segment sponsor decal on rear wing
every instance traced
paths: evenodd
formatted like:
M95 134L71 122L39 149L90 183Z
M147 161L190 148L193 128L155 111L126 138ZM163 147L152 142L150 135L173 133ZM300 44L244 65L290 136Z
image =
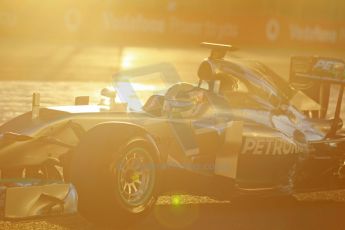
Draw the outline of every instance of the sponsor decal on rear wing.
M290 75L290 83L294 86L299 89L304 86L307 87L308 83L314 81L318 81L327 83L340 84L345 84L345 62L340 59L324 57L316 57L318 56L310 57L296 56L291 58Z

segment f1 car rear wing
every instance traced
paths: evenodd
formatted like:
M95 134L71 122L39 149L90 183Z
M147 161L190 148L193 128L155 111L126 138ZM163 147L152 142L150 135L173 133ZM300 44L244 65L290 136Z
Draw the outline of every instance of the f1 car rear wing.
M345 84L345 62L340 59L324 57L310 57L296 56L291 58L290 73L290 81L292 84L297 83L303 81L319 81L322 83Z
M297 89L302 91L317 102L321 104L321 113L320 117L322 118L326 115L330 97L330 84L336 84L340 86L337 103L335 111L333 124L331 129L327 136L328 137L334 136L337 130L340 119L341 108L344 91L345 81L345 62L340 59L324 57L305 57L297 56L291 58L290 73L290 84Z

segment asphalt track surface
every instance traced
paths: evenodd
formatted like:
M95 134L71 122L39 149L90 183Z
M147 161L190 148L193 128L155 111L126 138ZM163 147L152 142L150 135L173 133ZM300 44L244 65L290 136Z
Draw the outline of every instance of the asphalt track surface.
M165 61L174 64L181 74L182 80L196 82L196 73L199 62L209 53L203 49L167 48L149 48L127 47L120 51L117 47L46 44L28 44L16 43L7 41L0 43L0 80L0 115L0 123L30 109L31 94L33 90L42 92L42 101L43 105L73 104L73 97L80 95L91 94L92 100L96 102L100 88L110 83L110 75L120 68L128 68ZM172 206L168 196L163 198L163 202L159 203L148 217L140 223L135 223L131 229L260 229L268 230L303 229L345 229L345 192L310 194L301 195L298 202L288 199L260 202L256 203L248 202L240 205L229 202L219 202L202 197L186 197L180 206ZM233 55L260 60L269 65L284 78L288 78L289 62L289 56L304 54L308 55L316 53L323 56L345 57L344 53L340 51L324 50L316 52L309 50L290 49L278 50L255 48L249 48ZM103 227L91 224L77 214L72 216L43 218L18 221L0 221L0 229L104 229Z

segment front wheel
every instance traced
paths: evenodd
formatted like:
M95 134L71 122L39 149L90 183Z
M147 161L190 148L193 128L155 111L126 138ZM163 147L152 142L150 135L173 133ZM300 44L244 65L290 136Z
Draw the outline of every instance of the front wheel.
M113 178L118 184L114 187L115 193L120 204L130 213L139 213L143 211L147 208L147 205L153 203L154 199L153 195L156 182L156 177L155 162L149 151L143 147L134 145L128 147L122 156L116 161L115 160L112 166L112 172Z
M107 225L119 227L126 227L131 224L135 223L145 216L152 209L158 195L158 182L157 157L150 145L144 138L131 139L120 147L114 147L114 141L99 138L99 134L96 129L90 132L81 142L75 153L74 160L72 161L71 176L72 183L76 186L79 199L79 212L90 221ZM101 130L102 136L107 137L104 130Z

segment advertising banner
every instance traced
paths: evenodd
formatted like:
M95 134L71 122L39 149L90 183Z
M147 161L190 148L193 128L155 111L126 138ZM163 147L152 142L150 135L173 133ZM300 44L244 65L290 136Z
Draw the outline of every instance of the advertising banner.
M58 1L18 0L5 0L0 2L0 34L2 38L57 41L94 42L100 43L107 42L113 42L129 44L193 44L203 41L208 41L226 43L241 43L259 45L279 45L288 46L292 45L325 46L345 48L345 21L299 19L287 16L263 14L252 12L222 13L210 15L198 10L182 10L177 8L176 1L162 1L156 6L157 1L150 0L146 5L141 1L136 5L127 5L118 1L97 1L93 0L83 1L72 1L62 0Z

